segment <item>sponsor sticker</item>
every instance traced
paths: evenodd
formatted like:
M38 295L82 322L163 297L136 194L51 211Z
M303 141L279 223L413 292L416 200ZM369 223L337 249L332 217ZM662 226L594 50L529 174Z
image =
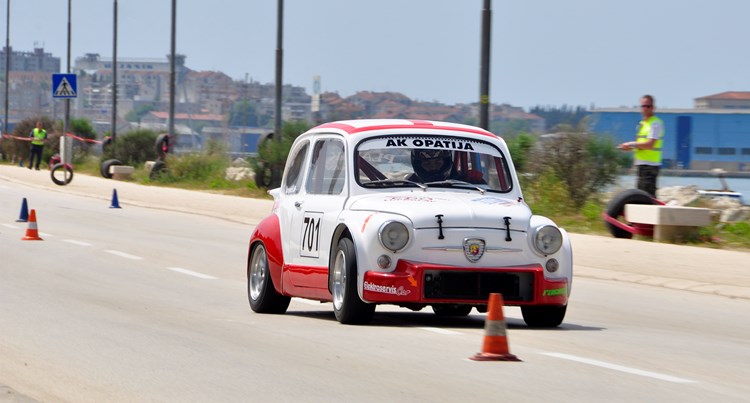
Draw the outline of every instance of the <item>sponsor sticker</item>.
M482 197L478 198L475 198L470 201L489 205L510 205L514 204L513 202L507 199L495 197Z
M365 281L363 285L364 290L374 292L393 295L402 296L409 295L412 291L406 289L402 286L397 287L393 286L387 286L375 284Z
M543 296L554 296L565 295L567 290L566 287L562 287L564 288L552 289L547 289L543 291Z

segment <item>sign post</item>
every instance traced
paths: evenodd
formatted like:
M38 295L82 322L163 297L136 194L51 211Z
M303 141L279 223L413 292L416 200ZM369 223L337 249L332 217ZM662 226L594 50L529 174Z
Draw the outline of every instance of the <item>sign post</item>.
M71 98L77 98L77 78L76 74L52 74L52 94L53 98L65 99L66 105L66 111L69 111L69 103ZM63 183L68 184L67 170L66 166L72 166L72 147L71 140L67 137L68 122L66 121L63 135L60 138L60 155L64 178ZM67 112L66 119L67 121Z

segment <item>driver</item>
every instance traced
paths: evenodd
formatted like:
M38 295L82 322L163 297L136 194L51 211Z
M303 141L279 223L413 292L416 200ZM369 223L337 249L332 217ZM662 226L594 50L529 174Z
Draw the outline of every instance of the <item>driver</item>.
M445 180L449 178L452 170L452 156L450 150L418 149L414 149L411 153L411 160L414 173L409 180L420 182L433 182Z

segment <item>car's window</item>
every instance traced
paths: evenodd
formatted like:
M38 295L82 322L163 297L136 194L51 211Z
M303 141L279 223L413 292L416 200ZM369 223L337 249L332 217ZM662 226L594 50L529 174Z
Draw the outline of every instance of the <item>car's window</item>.
M395 187L416 187L420 185L435 186L460 186L462 182L480 187L486 191L509 192L513 186L507 160L501 151L491 143L467 138L417 135L400 135L373 138L364 141L357 146L355 154L356 179L359 185L370 188Z
M342 141L338 139L329 138L325 139L319 139L314 145L312 155L311 164L306 185L306 189L307 193L316 194L339 194L343 190L345 179L345 162L344 145Z
M293 157L291 164L286 172L283 189L285 194L297 194L301 188L301 185L303 177L301 174L303 168L305 164L307 153L309 146L309 142L305 142L294 150L292 152Z

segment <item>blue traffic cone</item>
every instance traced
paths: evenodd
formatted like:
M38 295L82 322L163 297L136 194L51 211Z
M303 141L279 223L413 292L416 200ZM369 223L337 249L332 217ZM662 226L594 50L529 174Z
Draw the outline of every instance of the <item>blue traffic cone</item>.
M117 193L116 189L113 189L113 194L110 208L121 208L119 204Z
M26 198L23 198L20 214L19 219L16 220L16 222L28 222L28 218L29 216L27 200Z

